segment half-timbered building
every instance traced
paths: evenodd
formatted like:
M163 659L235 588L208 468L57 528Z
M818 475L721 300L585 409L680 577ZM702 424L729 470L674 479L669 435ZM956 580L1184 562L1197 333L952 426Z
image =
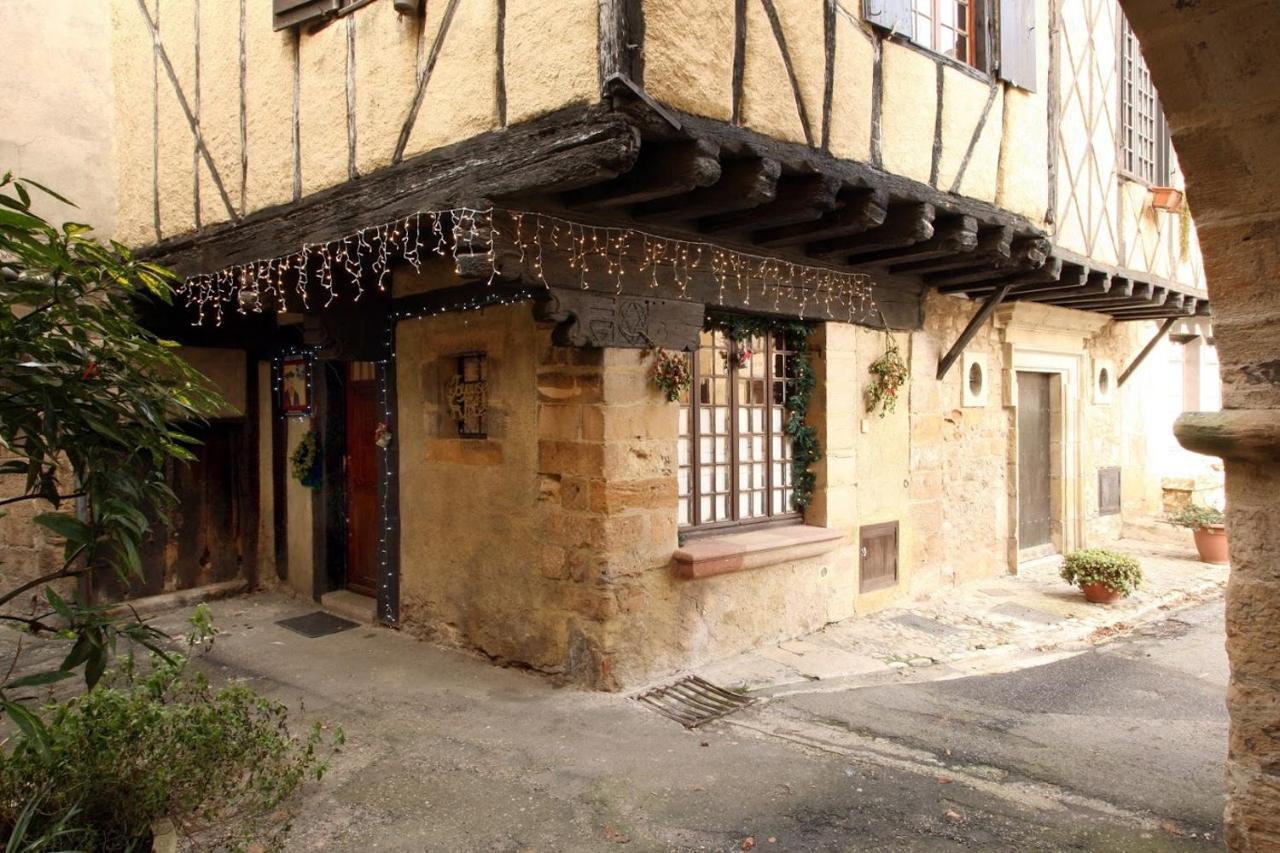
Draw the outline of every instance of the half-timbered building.
M973 578L1017 570L1020 561L1117 538L1123 518L1159 510L1164 389L1151 350L1210 335L1197 241L1154 88L1114 0L112 0L116 238L175 268L185 279L178 305L150 317L219 382L238 413L211 426L201 476L184 487L184 515L205 520L177 547L159 538L157 561L196 560L211 579L248 574L382 622L593 687L615 689ZM909 375L897 390L892 381L896 353Z

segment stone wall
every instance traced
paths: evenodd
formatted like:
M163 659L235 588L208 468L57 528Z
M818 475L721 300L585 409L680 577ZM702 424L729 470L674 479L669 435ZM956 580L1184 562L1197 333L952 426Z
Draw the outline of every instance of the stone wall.
M1231 723L1227 768L1226 842L1231 851L1272 851L1280 848L1280 598L1280 548L1274 532L1280 527L1280 337L1280 289L1275 278L1280 265L1276 202L1280 178L1273 166L1280 68L1274 61L1276 21L1272 5L1260 0L1230 4L1166 4L1152 0L1123 0L1122 5L1142 43L1164 106L1196 215L1213 309L1223 385L1223 412L1184 417L1179 423L1179 437L1188 448L1226 459L1227 527L1231 538L1232 571L1227 593L1227 648L1232 670L1227 702Z

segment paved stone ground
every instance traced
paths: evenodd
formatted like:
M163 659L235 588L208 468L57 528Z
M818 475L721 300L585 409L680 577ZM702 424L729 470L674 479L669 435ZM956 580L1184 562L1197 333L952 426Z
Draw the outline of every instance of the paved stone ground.
M298 709L299 721L318 719L343 725L349 742L323 783L312 787L298 800L290 851L736 851L745 849L799 851L1171 851L1216 849L1211 842L1164 823L1160 814L1122 806L1026 775L952 762L915 751L872 746L850 732L786 718L807 701L839 702L836 694L783 697L691 732L628 697L554 688L538 676L503 668L384 629L364 627L310 640L278 626L276 621L313 610L310 604L272 593L215 602L215 619L223 632L201 664L216 678L238 678ZM1158 766L1130 768L1143 779L1165 771ZM182 613L160 620L178 628Z
M930 680L1001 671L1042 664L1089 647L1168 613L1171 609L1219 595L1227 580L1228 567L1201 563L1179 538L1167 537L1162 541L1124 539L1110 547L1140 558L1145 576L1144 585L1131 597L1109 605L1092 605L1058 576L1062 558L1054 556L1020 567L1020 574L970 582L891 609L834 624L803 638L765 647L698 669L698 674L714 682L767 696L810 687L814 681L830 683L833 689L898 681Z

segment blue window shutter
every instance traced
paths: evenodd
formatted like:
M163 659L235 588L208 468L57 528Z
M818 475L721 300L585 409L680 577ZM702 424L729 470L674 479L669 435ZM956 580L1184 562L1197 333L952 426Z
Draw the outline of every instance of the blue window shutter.
M1000 78L1026 91L1036 91L1036 25L1034 0L999 0L999 58L998 73Z
M874 25L891 31L908 39L914 38L914 21L912 12L913 4L912 0L863 0L863 15L865 20Z

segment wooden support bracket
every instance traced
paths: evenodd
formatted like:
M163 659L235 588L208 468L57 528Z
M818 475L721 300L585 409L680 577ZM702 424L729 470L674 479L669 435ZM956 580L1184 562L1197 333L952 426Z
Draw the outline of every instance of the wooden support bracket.
M1012 287L1013 283L1006 283L991 294L966 327L948 352L940 359L937 372L937 378L940 382L945 376L954 362L958 359L967 345L1008 294Z
M1117 386L1123 386L1127 379L1131 376L1167 333L1179 318L1175 317L1168 317L1152 339L1125 369L1118 379Z

